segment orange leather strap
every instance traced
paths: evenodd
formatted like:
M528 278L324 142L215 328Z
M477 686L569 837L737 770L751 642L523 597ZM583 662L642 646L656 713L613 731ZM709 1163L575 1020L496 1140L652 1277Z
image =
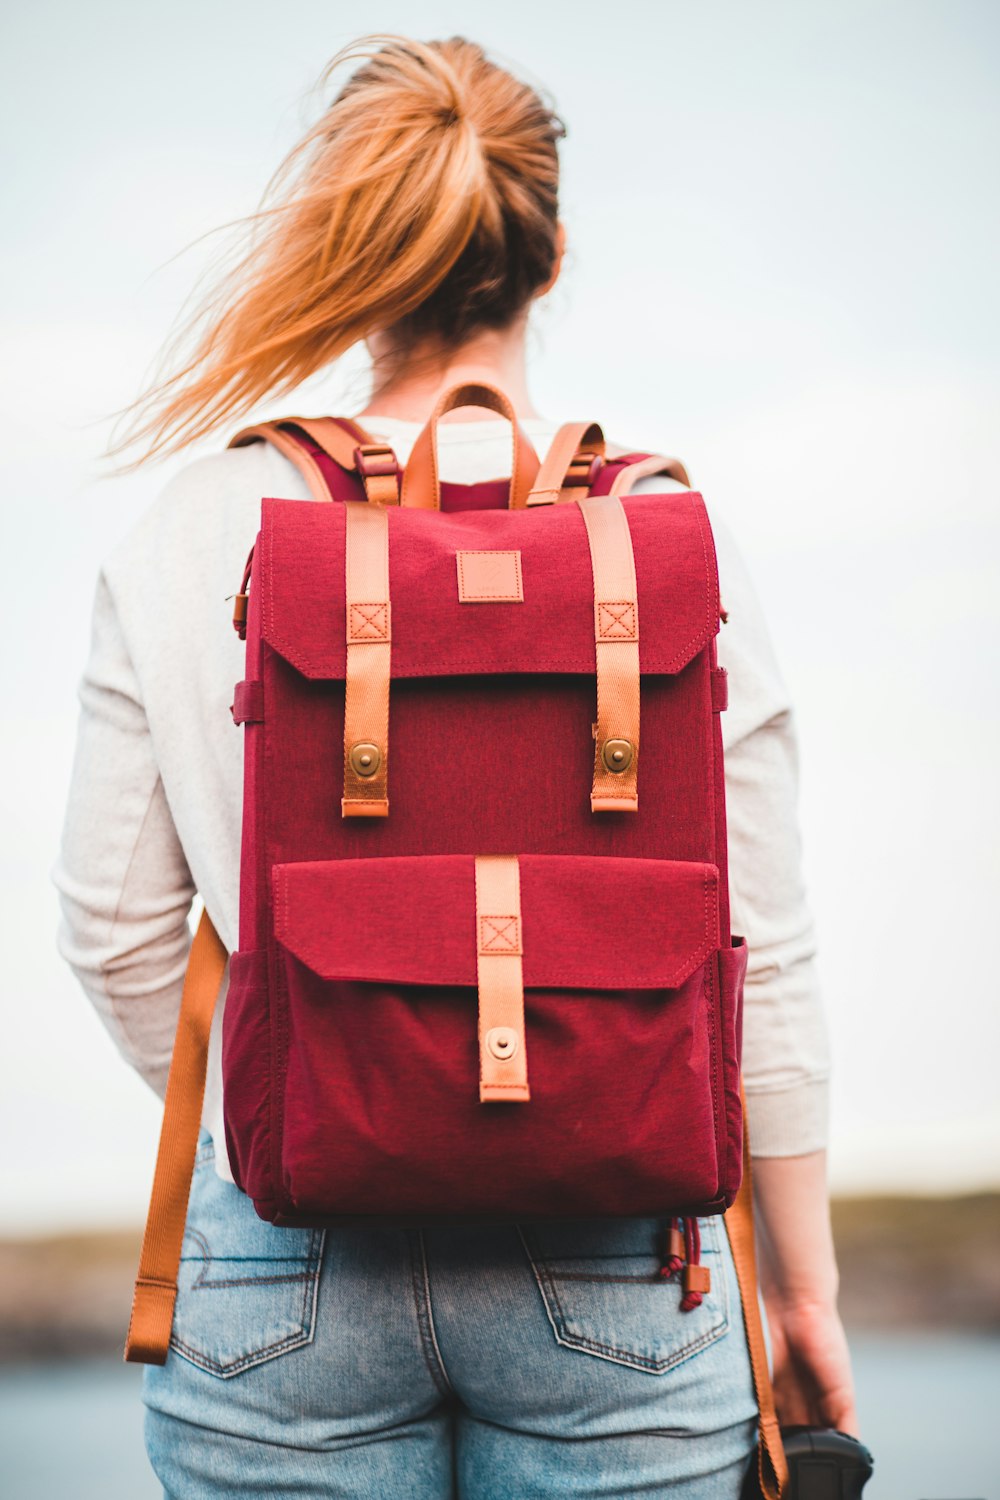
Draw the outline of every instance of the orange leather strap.
M590 473L594 459L603 459L605 452L605 442L602 428L596 422L565 423L555 434L526 501L528 507L582 498L580 491L587 492ZM574 475L574 467L581 472ZM568 479L574 480L573 484L567 484Z
M744 1096L743 1175L737 1198L724 1216L739 1287L754 1387L760 1415L760 1428L757 1461L761 1493L769 1500L779 1500L788 1483L789 1476L772 1389L759 1301L754 1234L751 1165Z
M441 417L458 407L470 405L485 407L505 417L511 423L513 436L513 453L509 500L509 508L520 508L524 506L538 470L539 462L533 446L520 428L511 402L497 387L476 381L457 385L443 394L415 443L404 474L401 503L412 507L440 509L440 488L436 442L437 425Z
M308 435L317 446L339 465L349 470L355 470L355 451L358 446L372 444L373 438L360 425L350 419L288 417L282 420L282 424L298 427Z
M296 466L305 478L314 499L328 501L331 497L320 467L312 456L287 429L293 426L299 428L341 468L360 474L368 501L374 504L397 504L399 500L399 466L390 447L374 440L359 424L349 419L293 417L254 425L239 432L230 442L229 447L246 446L256 441L268 441Z
M329 501L330 497L326 482L315 459L287 432L277 423L263 423L244 429L233 438L228 446L235 448L246 446L258 441L267 441L293 463L306 480L313 500Z
M636 811L640 716L640 677L638 607L633 548L626 515L619 499L611 496L590 497L578 502L587 530L593 571L597 684L597 721L594 727L595 754L591 802L592 811Z
M181 1251L202 1109L211 1021L228 956L207 913L203 912L191 949L186 972L169 1074L156 1164L124 1355L126 1361L163 1365L169 1347Z
M475 865L478 1001L478 1031L480 1066L480 1102L523 1102L530 1099L527 1075L522 962L522 933L518 860L516 856L476 856Z
M331 458L341 466L360 475L368 503L398 505L400 496L400 466L390 445L377 441L352 419L319 418L315 419L288 419L298 426Z
M382 506L346 501L346 570L347 654L345 690L343 816L386 816L388 812L387 775L391 653L388 516Z
M656 455L652 455L623 468L615 478L609 493L614 496L621 496L629 494L635 482L644 477L660 474L668 475L687 487L690 487L690 481L686 468L679 459Z

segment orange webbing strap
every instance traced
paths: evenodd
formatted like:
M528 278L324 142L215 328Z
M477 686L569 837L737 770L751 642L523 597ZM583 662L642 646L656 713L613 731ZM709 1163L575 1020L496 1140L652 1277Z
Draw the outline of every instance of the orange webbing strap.
M162 1365L166 1362L172 1324L181 1251L202 1110L211 1021L228 956L207 913L203 912L190 952L169 1073L157 1159L124 1354L125 1361Z
M351 501L346 503L345 576L347 639L345 688L343 816L387 816L389 811L387 774L391 662L391 622L389 584L389 543L387 511L381 506Z
M633 484L642 478L659 474L667 475L689 488L691 484L686 468L679 459L656 455L652 455L624 467L616 476L609 493L616 496L630 494Z
M586 526L593 572L597 689L597 715L591 811L637 811L637 781L640 717L640 671L637 591L632 540L622 501L612 496L590 497L578 502Z
M587 489L593 459L603 459L606 447L602 428L595 422L564 423L554 436L526 501L526 506L546 505L579 498L579 484ZM586 459L586 471L572 487L566 486L575 462L582 464Z
M788 1469L775 1408L760 1310L754 1238L751 1165L744 1099L743 1172L741 1186L733 1204L724 1217L739 1287L755 1392L759 1410L758 1473L761 1491L766 1500L779 1500L788 1483Z
M481 1102L523 1102L530 1099L527 1071L523 979L519 863L516 855L476 856L475 865L478 1007L478 1032L480 1063L479 1097Z

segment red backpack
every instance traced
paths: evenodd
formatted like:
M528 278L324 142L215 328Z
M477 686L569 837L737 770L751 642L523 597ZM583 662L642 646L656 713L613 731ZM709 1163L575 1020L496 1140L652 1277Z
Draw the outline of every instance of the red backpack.
M663 1278L677 1277L682 1308L697 1306L710 1281L698 1253L697 1217L725 1212L734 1248L762 1413L762 1461L783 1472L757 1310L740 1083L741 997L747 949L730 931L721 723L727 680L715 657L720 610L712 531L699 493L629 494L635 477L665 470L687 482L677 462L633 453L609 458L596 423L562 428L541 467L504 396L490 386L464 385L442 398L402 474L392 452L350 422L294 420L246 430L234 443L270 440L298 464L320 504L268 498L235 613L248 650L232 713L246 735L239 951L232 956L222 1035L227 1148L234 1176L262 1217L278 1225L434 1223L600 1216L663 1216ZM164 1130L126 1358L165 1359L204 1080L208 1024L226 956L206 916L193 947L166 1102ZM514 437L512 479L465 487L439 483L434 438L439 417L463 403L490 407L511 419Z

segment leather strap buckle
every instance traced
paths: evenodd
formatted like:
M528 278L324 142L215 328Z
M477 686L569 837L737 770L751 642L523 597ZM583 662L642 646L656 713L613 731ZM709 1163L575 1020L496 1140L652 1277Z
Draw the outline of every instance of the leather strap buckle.
M393 476L399 478L399 465L393 450L387 444L365 444L355 447L353 457L356 470L363 478L384 477Z
M568 488L582 487L590 489L595 483L603 461L599 453L588 451L580 451L575 455L568 468L563 481L563 487Z
M354 466L363 483L367 500L377 505L399 505L401 496L401 473L399 463L391 447L381 443L356 445L353 456Z

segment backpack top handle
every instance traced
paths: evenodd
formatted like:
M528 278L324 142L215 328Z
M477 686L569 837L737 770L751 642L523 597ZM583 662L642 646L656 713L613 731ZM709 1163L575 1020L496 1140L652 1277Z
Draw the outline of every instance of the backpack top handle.
M493 411L511 422L513 437L513 456L508 505L511 509L524 508L539 468L539 460L532 444L520 427L512 404L507 396L496 387L480 381L471 381L456 385L442 395L415 443L404 473L401 502L403 506L440 510L440 481L436 439L438 422L447 413L463 406L481 406Z

